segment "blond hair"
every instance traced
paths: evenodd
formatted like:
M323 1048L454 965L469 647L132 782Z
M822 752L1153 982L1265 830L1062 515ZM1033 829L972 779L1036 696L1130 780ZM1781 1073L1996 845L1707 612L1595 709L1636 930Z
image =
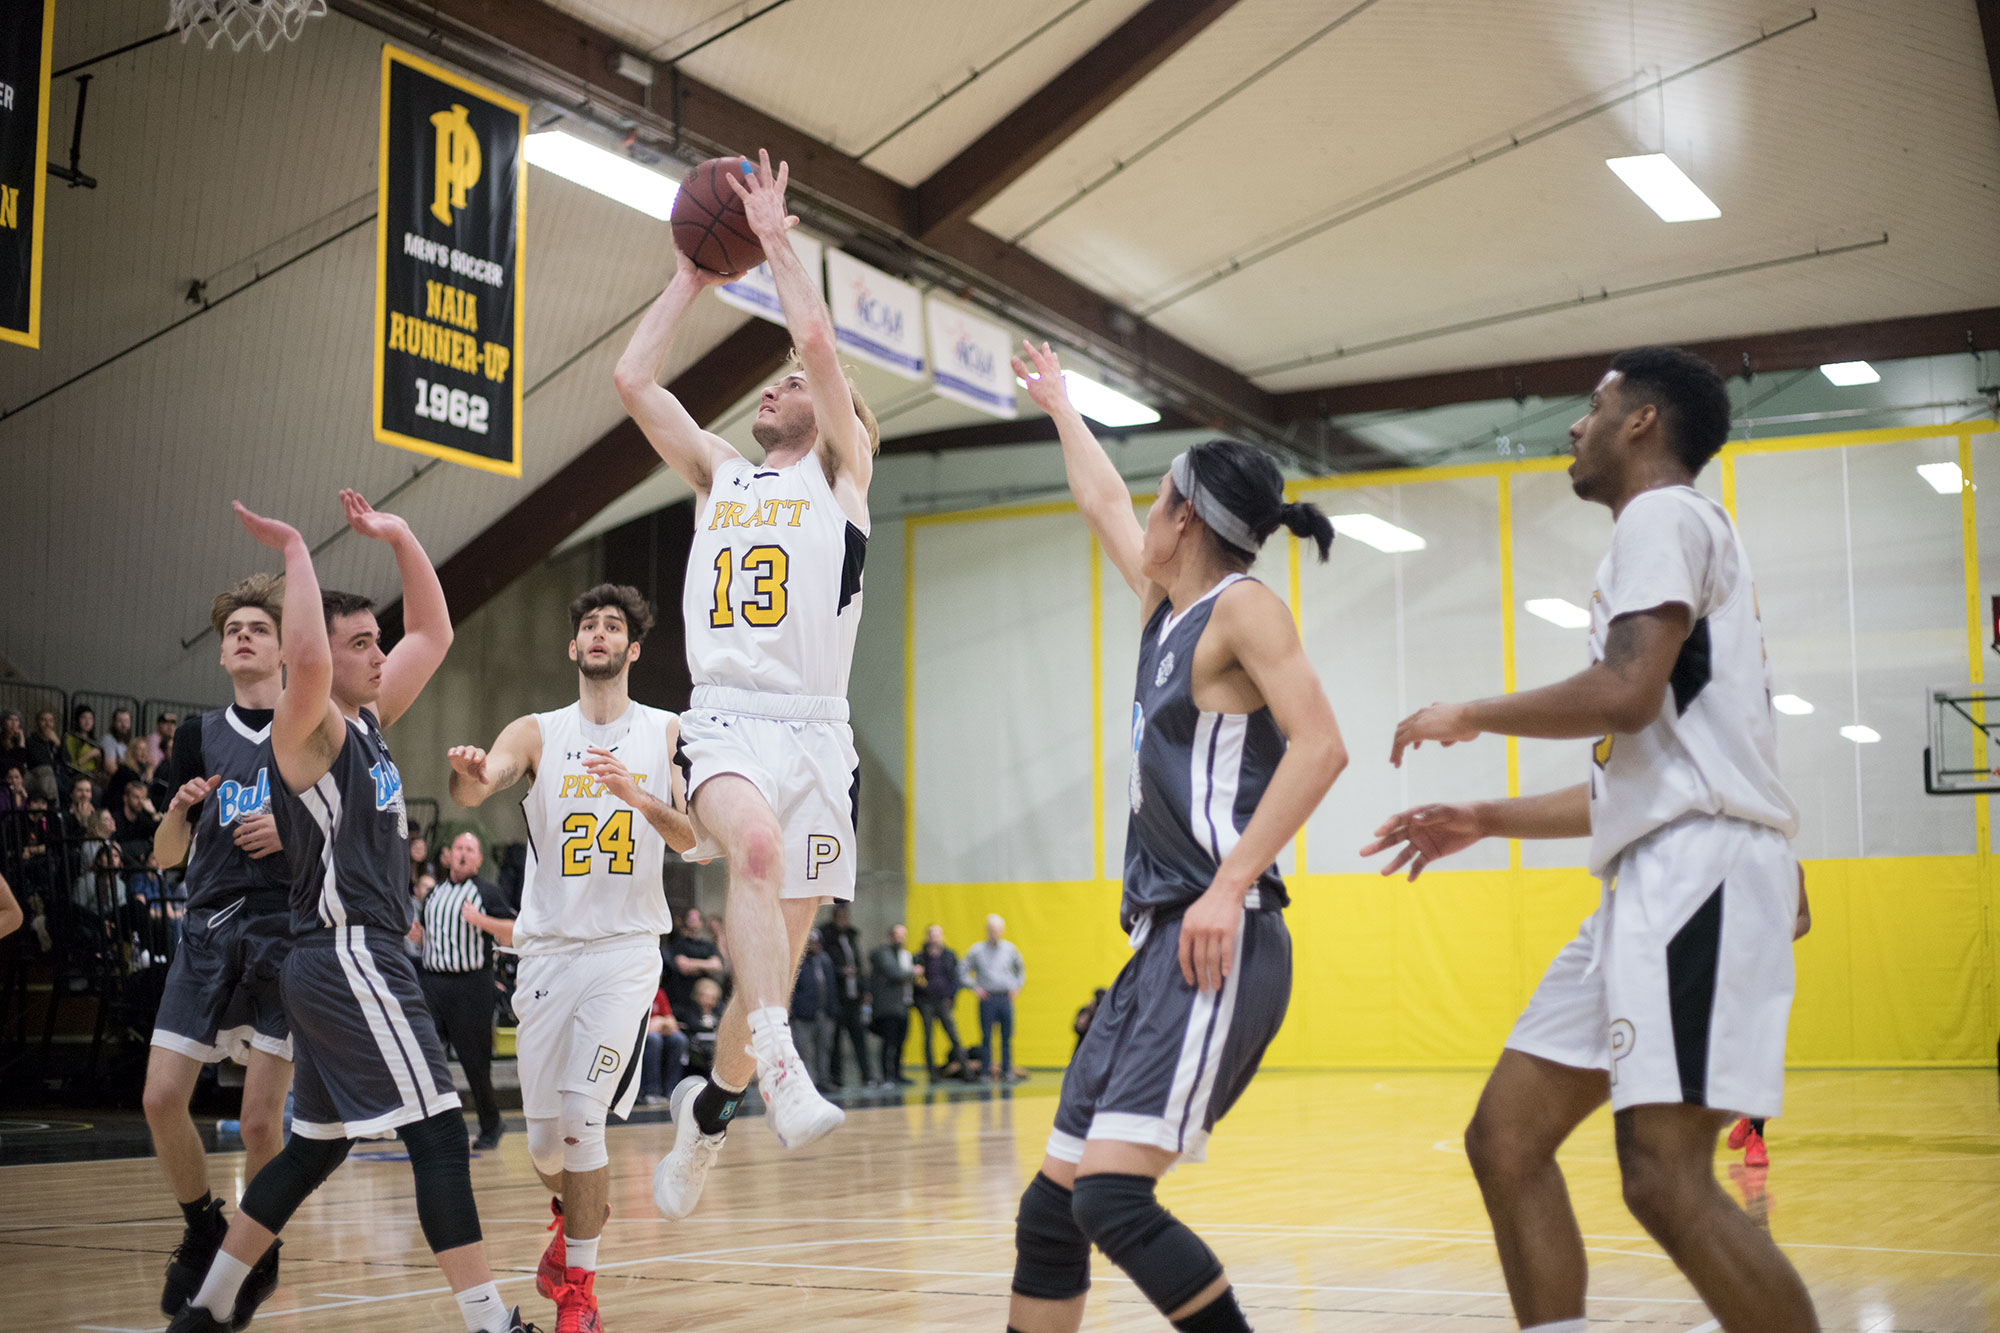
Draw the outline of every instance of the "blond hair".
M211 611L211 626L219 637L223 634L230 614L240 609L253 608L264 610L282 634L283 576L260 572L243 579L213 600Z
M842 374L849 390L853 409L867 436L871 455L878 455L880 448L880 428L877 419L865 401L853 378L851 366L842 365ZM803 359L795 346L789 353L789 364L800 372L804 372Z

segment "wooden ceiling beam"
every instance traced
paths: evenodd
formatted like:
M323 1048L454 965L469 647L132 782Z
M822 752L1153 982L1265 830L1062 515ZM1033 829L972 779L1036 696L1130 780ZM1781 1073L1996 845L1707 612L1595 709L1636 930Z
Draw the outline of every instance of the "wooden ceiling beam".
M1889 360L2000 348L2000 307L1687 342L1681 345L1707 359L1728 378L1742 374L1746 366L1755 373L1787 371L1840 361ZM1417 410L1465 402L1587 394L1618 349L1583 355L1277 393L1274 417L1282 421L1302 421L1369 412Z

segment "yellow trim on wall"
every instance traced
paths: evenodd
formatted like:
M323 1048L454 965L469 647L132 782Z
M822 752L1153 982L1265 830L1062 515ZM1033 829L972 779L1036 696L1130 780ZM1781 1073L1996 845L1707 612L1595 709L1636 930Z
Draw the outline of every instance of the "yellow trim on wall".
M1496 477L1503 668L1503 693L1510 694L1516 692L1516 620L1514 570L1513 516L1511 494L1512 473L1502 473ZM1519 738L1507 736L1505 740L1506 792L1509 797L1520 796ZM1523 856L1521 840L1511 838L1508 843L1509 867L1521 869Z
M903 525L903 554L904 688L903 711L904 743L904 874L906 887L916 884L916 804L916 687L915 674L916 652L916 522L906 518Z
M1721 490L1722 503L1733 522L1737 517L1735 456L1725 452L1718 460L1718 471Z

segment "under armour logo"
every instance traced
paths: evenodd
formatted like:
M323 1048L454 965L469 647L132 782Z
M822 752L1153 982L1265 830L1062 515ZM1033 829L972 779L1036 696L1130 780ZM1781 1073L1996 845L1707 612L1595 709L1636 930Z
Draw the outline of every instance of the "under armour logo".
M543 989L537 989L532 994L532 999L538 1000L545 997L549 993Z
M1163 685L1172 673L1175 665L1175 654L1169 650L1162 658L1156 673L1155 683L1156 687Z

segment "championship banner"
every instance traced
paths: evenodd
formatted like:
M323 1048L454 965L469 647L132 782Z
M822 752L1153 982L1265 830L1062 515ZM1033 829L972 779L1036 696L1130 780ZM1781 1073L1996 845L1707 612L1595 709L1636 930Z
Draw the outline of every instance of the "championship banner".
M928 296L925 305L935 393L1000 418L1013 419L1016 415L1015 383L1009 362L1012 340L1009 331L978 318L934 296Z
M861 359L909 379L921 381L925 378L921 303L918 290L836 249L826 253L827 282L830 308L838 344Z
M404 52L384 47L378 195L378 248L373 427L377 441L515 478L521 474L521 355L524 314L525 176L523 151L527 107Z
M6 22L0 25L0 340L38 349L50 79L55 0L8 0Z
M766 261L740 279L715 289L719 298L729 305L782 325L785 320L770 268ZM824 247L821 243L794 230L789 237L795 253L825 300Z

